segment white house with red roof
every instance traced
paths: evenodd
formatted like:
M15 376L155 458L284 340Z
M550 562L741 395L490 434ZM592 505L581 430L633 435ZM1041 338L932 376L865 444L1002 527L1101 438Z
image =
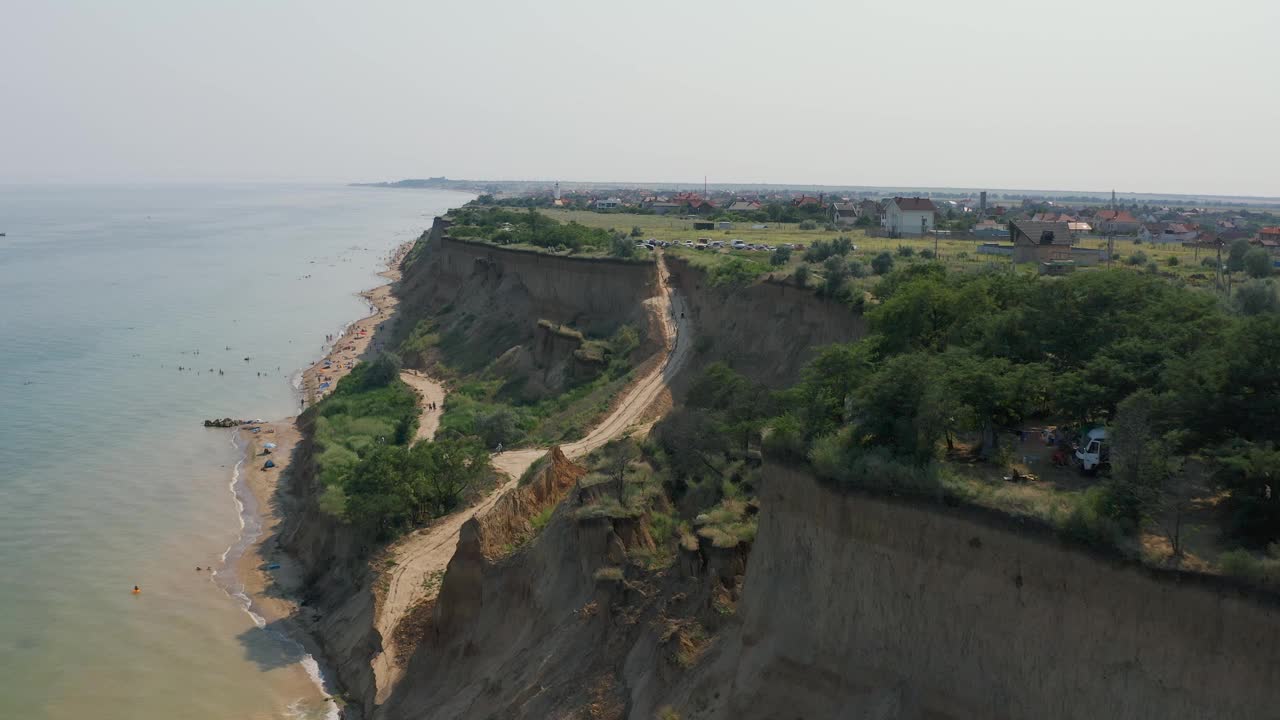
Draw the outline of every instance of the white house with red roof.
M895 197L886 203L884 225L893 236L919 236L923 233L931 232L935 226L936 207L931 199L916 197L909 198Z

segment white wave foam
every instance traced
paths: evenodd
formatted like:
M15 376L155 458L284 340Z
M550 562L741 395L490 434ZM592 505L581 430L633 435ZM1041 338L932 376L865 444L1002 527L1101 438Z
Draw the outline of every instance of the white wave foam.
M262 527L260 517L251 516L252 511L242 499L242 493L251 493L243 477L242 469L248 458L250 445L239 443L239 432L232 432L231 437L232 445L241 450L241 457L234 467L229 488L236 506L240 530L239 536L221 555L222 568L212 571L213 578L219 578L222 570L227 570L226 582L215 582L251 619L256 627L265 631L279 642L300 654L299 663L321 695L325 706L324 720L339 720L341 716L337 703L327 689L327 685L319 664L301 643L283 632L269 629L264 616L255 612L253 600L245 590L243 584L235 582L233 565L259 537ZM302 707L303 699L289 705L288 710L297 717L306 717L311 714Z

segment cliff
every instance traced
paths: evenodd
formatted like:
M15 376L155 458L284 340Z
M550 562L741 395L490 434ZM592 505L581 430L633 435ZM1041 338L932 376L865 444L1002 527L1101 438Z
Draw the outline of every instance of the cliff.
M303 627L318 646L322 661L348 703L346 716L349 720L366 716L373 706L363 698L373 698L374 676L369 660L382 650L382 641L374 629L375 596L369 559L373 546L370 539L318 508L318 499L322 489L313 471L313 419L308 412L298 419L303 438L291 461L290 482L287 486L290 508L279 531L279 544L305 568L304 591L295 620Z
M650 718L667 709L680 718L1010 718L1272 718L1280 700L1279 617L1274 606L1209 580L1191 582L1103 559L966 511L834 491L795 469L766 467L758 534L743 578L700 547L666 570L649 573L624 560L646 541L630 520L581 521L585 489L577 485L533 544L509 557L488 557L486 537L509 519L513 505L469 529L446 578L435 636L415 654L405 682L377 715L384 718L585 717ZM620 578L600 570L625 565Z
M701 367L723 360L740 373L772 387L785 387L796 381L805 364L813 355L814 348L833 343L855 341L865 334L865 322L860 315L846 306L819 297L809 290L779 281L759 281L744 288L719 288L711 286L704 271L672 256L668 261L671 278L687 300L698 340L696 366ZM686 372L685 381L697 372Z
M401 299L400 312L411 320L435 314L447 308L454 314L472 315L484 321L468 329L472 333L487 331L507 338L513 332L505 326L514 326L516 337L530 338L539 318L572 327L590 335L606 336L628 322L644 330L648 323L642 300L655 295L656 272L652 262L583 258L502 247L488 243L448 237L448 221L437 217L431 230L426 232L404 266L404 278L396 292Z

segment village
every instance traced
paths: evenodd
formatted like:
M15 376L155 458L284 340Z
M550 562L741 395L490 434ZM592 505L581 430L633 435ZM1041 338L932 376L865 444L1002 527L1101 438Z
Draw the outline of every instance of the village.
M720 190L657 192L643 188L577 189L562 192L559 184L481 197L496 205L538 208L556 217L596 227L638 227L656 242L675 243L688 248L734 251L771 251L784 244L793 249L805 249L794 233L839 232L866 239L871 247L909 247L922 241L940 256L947 250L974 261L1007 259L1015 264L1036 264L1044 274L1063 274L1079 268L1123 262L1167 273L1182 265L1179 274L1194 284L1210 280L1221 285L1223 264L1234 248L1237 259L1250 248L1265 252L1273 268L1280 267L1280 209L1258 206L1157 204L1116 197L1059 199L996 195L985 192L879 196L873 193L739 192Z

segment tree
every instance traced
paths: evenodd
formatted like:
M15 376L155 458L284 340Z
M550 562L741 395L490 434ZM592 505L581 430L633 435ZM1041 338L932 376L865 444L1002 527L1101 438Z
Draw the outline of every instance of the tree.
M792 277L797 286L802 288L807 287L810 270L809 265L805 264L800 264L795 270Z
M639 226L633 226L630 232L630 236L633 238L637 238L643 236L643 229Z
M892 255L887 252L882 252L871 261L871 266L876 275L884 275L892 270L894 263Z
M824 294L828 296L834 296L842 287L848 276L848 269L844 258L838 255L832 255L823 262L824 276Z
M1140 529L1143 521L1151 517L1156 509L1166 482L1170 476L1169 452L1155 428L1155 418L1159 414L1157 397L1150 390L1141 390L1124 399L1117 407L1117 413L1111 427L1108 439L1111 445L1112 480L1110 490L1109 513L1133 531Z
M954 422L960 421L962 427L978 431L981 437L980 457L990 458L997 449L997 428L1015 426L1027 415L1044 404L1047 373L1040 364L1016 365L1003 358L983 358L966 351L948 351L942 358L945 367L944 384L947 396L956 404Z
M1227 269L1232 272L1236 272L1244 270L1244 257L1252 247L1248 240L1244 238L1239 238L1232 243L1229 249L1227 264Z
M1217 452L1218 465L1217 480L1229 493L1227 508L1230 514L1227 529L1230 534L1260 546L1280 539L1280 450L1273 443L1254 443L1236 439L1222 447Z
M839 236L832 241L831 246L832 253L842 256L847 255L853 248L853 244L851 238L844 236Z
M421 522L427 518L446 514L456 506L465 492L483 479L491 470L489 456L484 446L469 437L419 442L409 451L405 469L416 500L414 511L414 522Z
M1269 277L1272 273L1273 264L1270 256L1267 251L1262 248L1252 248L1244 255L1243 262L1244 269L1251 277L1259 279Z

